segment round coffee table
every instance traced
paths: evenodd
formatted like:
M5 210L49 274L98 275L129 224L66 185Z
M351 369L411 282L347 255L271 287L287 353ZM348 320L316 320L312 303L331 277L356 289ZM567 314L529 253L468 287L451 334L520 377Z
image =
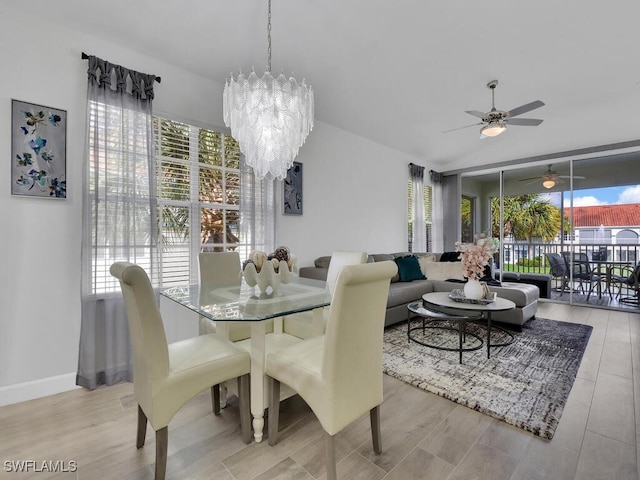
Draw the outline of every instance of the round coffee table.
M510 300L498 297L497 296L493 302L484 304L474 303L467 303L452 300L449 296L449 292L435 292L422 295L424 307L429 310L434 310L445 314L458 315L460 311L467 312L462 315L471 312L479 312L486 321L487 337L486 341L487 349L487 358L490 358L490 348L510 345L515 339L514 335L504 328L497 326L492 327L506 334L509 340L503 343L491 344L491 332L492 328L491 313L495 311L503 311L515 308L515 303Z
M428 309L423 306L423 302L415 302L408 305L408 314L407 331L408 341L412 341L426 347L442 350L459 352L459 363L462 364L462 353L481 349L484 343L482 337L475 333L467 331L466 327L467 321L474 321L482 319L483 317L481 312L466 312L460 311L456 314L450 313L445 313ZM425 335L427 330L451 331L457 331L458 335L458 343L457 347L446 346L442 343L435 343L435 341L429 341L429 336ZM421 317L421 325L412 327L411 322L411 318L412 314ZM475 341L470 345L466 345L468 336L472 337ZM457 328L451 327L449 323L457 323ZM415 332L421 332L422 336L418 337Z

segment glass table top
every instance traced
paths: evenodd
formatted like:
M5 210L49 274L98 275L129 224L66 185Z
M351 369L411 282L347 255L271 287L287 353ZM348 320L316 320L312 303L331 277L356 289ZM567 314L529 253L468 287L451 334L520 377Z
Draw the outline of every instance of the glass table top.
M323 307L330 304L331 296L324 282L305 278L293 277L290 283L280 285L277 293L261 294L257 287L250 287L243 281L227 286L208 287L204 285L194 284L186 286L174 287L162 291L161 295L176 302L209 319L221 321L259 321Z

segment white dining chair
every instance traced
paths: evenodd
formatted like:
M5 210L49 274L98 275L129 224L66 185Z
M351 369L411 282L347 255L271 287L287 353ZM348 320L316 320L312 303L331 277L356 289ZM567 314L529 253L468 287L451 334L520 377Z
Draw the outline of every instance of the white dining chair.
M338 275L342 268L348 265L354 265L366 263L368 256L366 252L354 251L333 251L328 269L326 282L329 292L333 295ZM313 312L309 311L286 316L283 321L283 330L287 333L303 339L310 338L313 334ZM327 322L329 308L324 308L323 313L324 331Z
M212 334L199 336L168 344L156 297L146 272L140 266L126 262L115 262L109 270L120 282L128 319L133 355L133 368L134 397L138 405L138 424L136 446L140 448L144 446L147 421L156 433L156 449L155 480L164 480L166 471L168 439L168 425L179 409L195 396L208 388L218 392L221 383L234 378L238 379L240 419L243 439L248 444L251 440L251 422L249 408L249 388L250 354L232 343ZM214 413L219 414L220 410L214 404Z
M234 251L225 252L201 252L198 256L201 299L201 303L205 303L206 294L211 290L222 287L229 287L235 285L240 287L242 279L241 265L239 253ZM239 322L216 322L204 316L199 317L199 334L215 333L231 341L239 341L250 337L250 325Z
M270 353L266 356L265 373L270 378L271 388L269 407L268 439L271 446L277 444L280 390L281 383L285 384L302 397L317 417L325 433L325 458L328 480L336 480L335 435L362 415L369 411L372 433L373 449L376 454L381 454L380 409L383 398L382 348L385 312L390 280L397 272L396 263L389 261L343 267L338 275L325 334L304 340L295 345Z

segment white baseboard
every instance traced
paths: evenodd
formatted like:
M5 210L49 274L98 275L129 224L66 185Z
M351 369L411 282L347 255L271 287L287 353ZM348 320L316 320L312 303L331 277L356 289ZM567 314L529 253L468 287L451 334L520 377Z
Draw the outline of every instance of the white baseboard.
M28 382L0 387L0 406L3 406L43 397L75 389L80 387L75 384L76 380L76 372L36 380Z

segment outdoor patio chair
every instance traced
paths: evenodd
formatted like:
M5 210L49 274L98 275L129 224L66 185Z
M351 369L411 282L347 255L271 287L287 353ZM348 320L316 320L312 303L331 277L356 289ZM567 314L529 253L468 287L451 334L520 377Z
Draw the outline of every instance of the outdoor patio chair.
M597 260L602 261L607 260L607 248L606 246L602 246L597 248L597 251L595 248L592 254L592 260Z
M613 275L611 281L618 286L618 293L619 301L622 303L640 306L640 263L634 267L628 266L623 266L620 275ZM626 289L626 295L622 295L623 289Z
M600 273L592 270L590 261L586 253L570 252L562 252L562 255L568 268L567 276L575 282L579 282L580 289L584 292L584 287L586 283L588 287L587 302L595 287L597 287L599 296L601 296L601 282L606 280L606 275Z
M567 278L568 269L564 259L560 254L556 253L549 252L544 254L549 262L550 269L550 273L552 277L556 282L556 286L555 290L560 292L561 297L567 286L568 279ZM558 281L561 284L558 287Z

